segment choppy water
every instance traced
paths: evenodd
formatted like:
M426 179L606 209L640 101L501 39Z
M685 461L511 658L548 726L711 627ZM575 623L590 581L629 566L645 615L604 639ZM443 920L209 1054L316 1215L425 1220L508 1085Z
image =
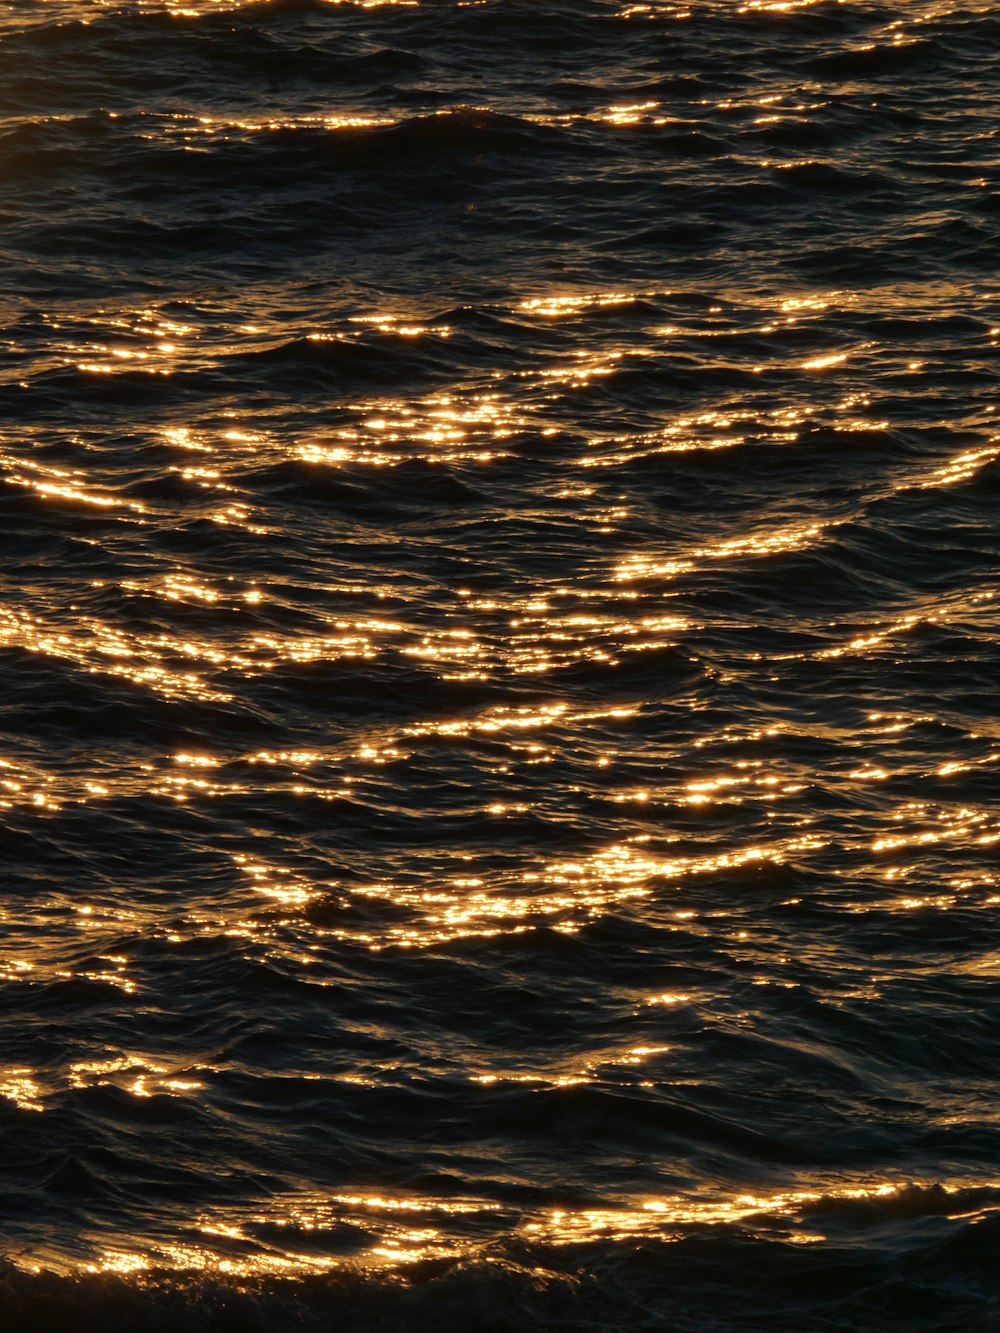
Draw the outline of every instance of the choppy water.
M305 3L15 1L0 9L2 582L0 1201L0 1315L10 1329L1000 1329L998 618L1000 438L996 417L1000 17L988 1L514 0Z

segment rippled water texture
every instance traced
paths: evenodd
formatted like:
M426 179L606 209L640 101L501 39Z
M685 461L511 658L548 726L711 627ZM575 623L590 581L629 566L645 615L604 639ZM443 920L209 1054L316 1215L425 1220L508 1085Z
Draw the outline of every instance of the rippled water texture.
M660 0L418 0L312 3L20 0L0 6L0 427L2 735L0 739L0 1162L0 1322L21 1333L72 1328L1000 1330L998 631L1000 440L996 412L1000 16L986 0Z

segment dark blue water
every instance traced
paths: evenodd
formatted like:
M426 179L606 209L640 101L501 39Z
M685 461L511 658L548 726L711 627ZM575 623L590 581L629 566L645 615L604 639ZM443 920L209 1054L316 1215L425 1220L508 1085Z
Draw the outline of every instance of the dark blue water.
M1000 1330L1000 842L998 340L1000 15L988 0L652 0L443 0L229 3L224 0L20 0L0 6L0 670L0 1236L0 1324L16 1333L74 1330Z

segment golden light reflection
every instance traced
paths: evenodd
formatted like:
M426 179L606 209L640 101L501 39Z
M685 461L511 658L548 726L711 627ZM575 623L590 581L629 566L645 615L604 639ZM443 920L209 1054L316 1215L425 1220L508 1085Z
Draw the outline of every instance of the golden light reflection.
M237 854L232 858L242 872L251 882L255 893L272 900L286 907L298 907L307 904L320 892L319 888L296 874L288 868L270 864L243 854Z
M100 1086L116 1086L141 1099L147 1099L159 1095L187 1096L198 1092L205 1086L203 1080L190 1077L170 1063L144 1056L126 1053L101 1059L77 1061L70 1064L66 1075L68 1086L77 1089Z
M298 1276L347 1268L394 1268L429 1259L490 1259L500 1239L552 1247L574 1247L599 1241L675 1241L703 1228L745 1228L749 1222L754 1236L807 1245L825 1242L842 1228L846 1206L863 1204L872 1216L891 1219L901 1203L912 1215L963 1218L991 1215L996 1182L906 1183L889 1179L847 1179L814 1181L761 1193L675 1194L619 1200L586 1207L547 1206L515 1212L488 1199L448 1199L360 1190L335 1194L274 1197L264 1207L204 1213L192 1222L201 1240L175 1244L151 1237L103 1247L92 1261L74 1266L84 1271L131 1275L153 1267L239 1277ZM346 1233L366 1240L345 1252L336 1239ZM38 1255L21 1265L41 1271ZM73 1266L57 1260L43 1266L73 1270Z
M640 294L632 292L552 295L527 299L520 304L519 309L526 313L549 319L575 316L590 309L632 304L641 298Z
M814 7L821 4L825 4L828 0L746 0L738 8L737 12L741 13L760 12L787 12Z
M586 468L613 467L639 458L664 453L709 452L740 447L747 444L752 433L765 433L769 444L794 444L799 438L799 429L817 412L815 407L805 405L770 410L762 415L754 410L732 408L706 410L693 414L683 414L655 431L627 435L592 438L588 445L588 453L578 458L579 465ZM839 427L849 428L845 421Z
M1000 439L995 439L985 446L960 452L935 469L928 477L915 483L922 489L929 489L953 485L969 479L1000 455Z
M150 1238L133 1248L118 1246L105 1248L94 1262L84 1265L84 1271L131 1274L153 1267L214 1273L236 1277L289 1276L329 1271L349 1265L401 1266L432 1258L456 1258L479 1247L459 1230L467 1221L482 1226L503 1210L493 1201L389 1196L373 1191L320 1196L274 1197L260 1211L251 1207L232 1214L203 1214L193 1222L204 1243L168 1243ZM331 1253L316 1252L325 1235L336 1236L346 1228L372 1238L362 1250L338 1254L335 1240Z
M414 640L403 651L448 663L474 658L480 648L465 632L445 630L439 635L419 635L406 624L368 616L332 620L330 633L309 635L246 632L240 625L235 636L217 632L211 637L167 632L135 633L97 615L77 614L70 623L35 615L12 605L0 605L0 645L18 645L36 653L71 662L89 673L115 676L169 698L225 702L234 698L232 691L214 680L222 673L231 672L247 678L272 670L279 664L375 657L394 638L404 634ZM170 574L152 582L124 581L122 589L174 602L232 607L258 604L265 599L261 589L234 581L215 585L190 574Z
M80 1089L99 1086L116 1086L138 1098L147 1099L156 1096L192 1096L205 1086L203 1080L190 1077L186 1072L172 1069L171 1065L140 1056L125 1054L104 1059L72 1062L66 1069L47 1075L44 1089L40 1073L30 1068L0 1068L0 1097L12 1101L22 1110L41 1112L46 1111L45 1098L69 1089Z
M736 762L735 768L742 771L713 778L688 782L682 800L695 805L712 803L741 804L748 798L764 801L775 801L784 796L794 795L806 789L807 784L803 782L789 781L786 776L765 771L764 760L742 760Z
M123 590L169 601L197 604L215 605L231 608L241 603L257 604L264 599L260 588L245 585L233 576L228 576L224 582L214 584L193 573L177 571L146 581L125 579L119 585Z
M110 770L103 759L98 768L54 768L50 771L20 759L0 758L0 808L28 807L53 813L70 804L151 796L183 802L214 801L251 795L280 795L330 801L347 797L361 774L405 761L426 742L492 737L511 761L532 765L551 757L548 745L527 739L534 733L570 731L596 723L613 725L636 716L638 706L625 704L602 708L574 707L563 702L495 706L465 717L425 719L398 728L378 728L343 746L207 753L183 751L157 756L131 768ZM484 808L497 815L529 808L517 801L494 801ZM606 767L612 762L607 755L595 755L594 764Z
M246 0L134 0L135 7L139 10L163 13L174 19L195 19L209 15L246 9ZM330 8L344 7L361 9L390 8L412 8L418 6L422 0L319 0L322 4ZM89 0L89 6L95 10L117 10L117 0Z
M51 902L43 906L43 928L39 930L39 918L31 908L17 913L0 909L0 922L4 927L0 958L0 978L7 982L34 987L62 982L83 981L116 989L126 996L137 994L139 984L129 972L131 961L123 952L101 951L101 939L115 940L118 932L137 920L137 913L120 905L98 912L89 904L77 901L63 907L58 929L53 928L54 916Z
M812 358L802 363L804 369L818 370L830 368L845 363L848 358L848 353L832 353Z
M936 620L936 616L920 616L913 613L901 617L892 623L876 629L866 635L855 635L844 644L840 644L835 648L824 648L816 653L816 657L843 657L849 655L860 655L883 648L898 635L903 635L923 623L932 624Z
M548 1243L573 1244L601 1237L620 1240L681 1231L690 1227L733 1224L752 1217L786 1225L808 1219L810 1208L823 1202L854 1200L888 1200L900 1191L900 1185L888 1183L827 1191L803 1190L761 1195L747 1194L727 1198L700 1200L676 1196L645 1201L639 1207L552 1211L545 1219L527 1223L525 1231L543 1234ZM818 1241L824 1238L818 1231L811 1230L807 1238Z
M787 313L809 311L821 311L829 308L833 298L814 295L806 295L797 297L790 297L781 301L780 306L781 311Z
M1000 750L993 750L987 754L967 761L959 761L955 760L949 761L939 767L936 771L938 777L952 777L958 774L968 772L979 767L990 767L1000 762Z
M115 488L95 489L92 478L85 469L56 467L0 449L0 465L5 479L9 484L29 491L44 500L82 505L105 511L121 511L127 514L146 515L149 511L147 504L123 495Z
M295 446L296 456L306 463L334 466L350 463L379 467L394 466L409 459L441 464L461 462L489 463L505 455L505 442L533 425L536 417L498 390L475 393L432 394L412 402L385 398L369 405L357 404L357 418L350 425L306 438ZM410 328L407 336L418 336L423 330Z
M351 890L355 896L377 902L382 899L408 911L409 921L388 921L378 933L332 926L321 932L360 943L377 952L387 948L422 949L460 940L521 933L540 925L570 934L627 901L649 897L664 884L675 888L691 878L755 863L781 864L785 859L821 849L825 844L821 835L805 832L771 842L696 855L660 856L647 851L648 835L641 835L578 859L553 860L512 878L487 880L467 873L442 880L432 889L418 889L394 882L375 883ZM677 919L692 919L693 911L675 912Z
M13 1102L21 1110L41 1113L44 1109L42 1089L35 1071L29 1067L0 1067L0 1098Z
M818 522L798 523L726 539L701 547L694 548L668 560L643 552L630 555L620 562L615 571L616 580L623 583L656 577L672 577L690 572L697 568L699 561L724 561L732 559L765 557L803 549L816 543L825 530Z
M367 129L383 127L397 123L392 116L370 116L357 114L315 113L293 114L286 112L255 116L232 116L200 114L185 116L175 116L159 127L161 133L184 142L193 142L206 136L225 141L250 135L280 131L324 130L329 131Z
M34 763L0 757L0 810L29 805L39 810L54 811L59 809L62 803L58 780L55 774Z
M74 367L82 373L110 376L121 374L140 374L155 377L171 376L177 368L178 358L187 354L189 341L197 339L197 330L192 324L167 318L154 308L142 308L137 311L102 309L87 318L83 327L94 329L94 336L82 339L62 335L60 322L53 321L52 354L65 365Z
M898 832L888 832L872 840L870 847L873 852L895 851L907 847L921 847L943 843L955 843L961 845L989 846L1000 840L1000 814L990 808L978 808L967 804L946 806L925 801L910 801L896 809L889 818L898 826Z

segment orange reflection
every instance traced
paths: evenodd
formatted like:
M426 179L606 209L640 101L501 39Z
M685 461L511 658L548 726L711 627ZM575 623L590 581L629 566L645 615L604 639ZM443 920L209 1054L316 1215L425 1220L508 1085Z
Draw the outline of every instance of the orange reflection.
M748 557L763 557L805 548L815 543L824 531L819 523L799 523L722 540L703 547L696 548L676 558L667 560L642 553L630 555L618 565L615 576L619 583L654 577L672 576L693 571L701 561L723 561Z
M488 1199L446 1199L360 1190L336 1194L274 1197L263 1207L205 1213L192 1220L199 1239L176 1244L152 1237L104 1246L90 1262L70 1262L56 1254L35 1254L19 1265L31 1271L100 1272L127 1276L153 1268L237 1277L300 1276L346 1268L389 1269L433 1259L489 1260L496 1257L498 1241L560 1247L603 1241L677 1241L695 1229L750 1227L753 1235L796 1244L824 1243L843 1226L845 1206L865 1204L873 1216L890 1220L902 1206L910 1216L969 1218L990 1216L994 1210L984 1195L996 1193L996 1182L954 1180L945 1187L877 1179L816 1181L763 1193L669 1195L620 1200L587 1207L541 1207L514 1214ZM366 1237L365 1245L352 1253L338 1253L334 1236L346 1232ZM322 1252L324 1238L331 1238L328 1252Z

